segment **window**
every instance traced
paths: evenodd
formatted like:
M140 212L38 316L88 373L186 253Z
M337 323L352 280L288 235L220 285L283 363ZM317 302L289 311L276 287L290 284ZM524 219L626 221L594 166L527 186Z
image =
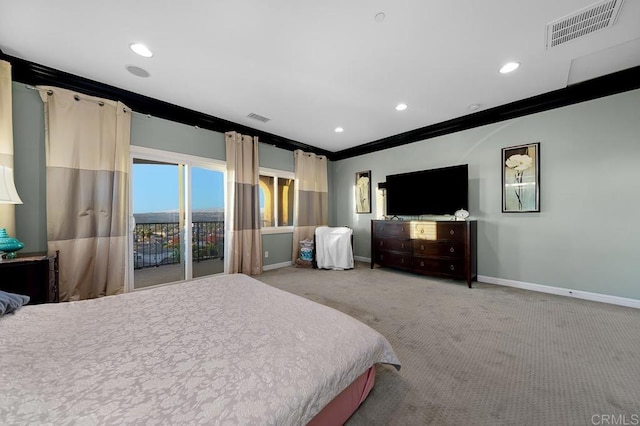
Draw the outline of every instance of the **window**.
M273 232L278 228L283 231L290 231L293 225L294 199L294 174L290 172L261 168L259 181L260 213L261 224L262 228Z

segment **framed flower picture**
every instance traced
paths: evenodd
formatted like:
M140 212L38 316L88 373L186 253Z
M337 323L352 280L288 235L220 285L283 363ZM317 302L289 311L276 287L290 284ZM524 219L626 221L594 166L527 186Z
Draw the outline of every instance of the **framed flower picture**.
M371 213L371 188L370 184L371 178L371 171L364 171L355 173L355 197L356 213Z
M536 143L505 148L502 149L502 212L508 213L515 212L540 212L540 181L539 177L540 171L540 142Z

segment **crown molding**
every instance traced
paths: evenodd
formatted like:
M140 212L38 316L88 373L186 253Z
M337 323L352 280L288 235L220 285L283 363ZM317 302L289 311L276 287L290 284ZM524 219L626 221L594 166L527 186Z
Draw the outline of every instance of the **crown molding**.
M269 133L122 89L71 74L25 60L7 55L0 50L0 58L11 62L14 81L32 85L52 85L82 92L89 95L119 100L137 112L185 124L220 132L234 131L259 137L259 141L284 149L292 151L298 149L326 156L331 161L341 160L469 129L561 107L640 88L640 66L571 85L561 89L431 125L335 152L325 150L300 142Z
M299 149L320 155L331 156L332 152L320 149L307 144L262 131L223 119L132 92L25 60L8 55L0 50L0 58L10 62L12 66L12 79L23 84L34 85L50 85L80 92L88 95L121 101L136 112L176 122L222 133L233 131L258 137L261 142L292 151Z
M544 111L640 88L640 65L632 68L575 84L562 89L535 96L468 115L374 141L350 148L335 152L330 156L331 160L336 161L395 147L440 136Z

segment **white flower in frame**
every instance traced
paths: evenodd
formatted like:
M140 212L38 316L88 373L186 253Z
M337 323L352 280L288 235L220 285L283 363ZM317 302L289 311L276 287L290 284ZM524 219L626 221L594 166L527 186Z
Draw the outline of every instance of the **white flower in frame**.
M528 155L524 154L515 154L506 159L505 165L511 169L521 172L533 166L533 158Z

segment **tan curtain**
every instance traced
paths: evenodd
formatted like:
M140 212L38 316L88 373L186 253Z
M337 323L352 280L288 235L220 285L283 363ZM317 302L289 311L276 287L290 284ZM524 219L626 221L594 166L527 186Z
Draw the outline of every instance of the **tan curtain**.
M225 132L227 171L227 205L228 215L226 219L228 238L225 250L225 273L261 274L263 265L262 258L262 240L260 230L258 138L239 134L235 132Z
M293 240L292 259L295 263L299 256L300 241L313 238L315 228L319 226L328 225L328 191L327 168L327 158L310 153L306 153L297 149L294 153L295 167L295 177L297 188L296 193Z
M11 63L0 59L0 166L4 166L13 169L14 165L13 133L12 124L12 92ZM0 204L0 227L5 228L10 236L15 236L15 206L12 204Z
M47 182L47 222L48 248L51 253L60 249L60 300L80 300L124 292L127 246L128 188L129 151L131 115L129 110L123 103L88 96L53 87L39 87L45 110Z

